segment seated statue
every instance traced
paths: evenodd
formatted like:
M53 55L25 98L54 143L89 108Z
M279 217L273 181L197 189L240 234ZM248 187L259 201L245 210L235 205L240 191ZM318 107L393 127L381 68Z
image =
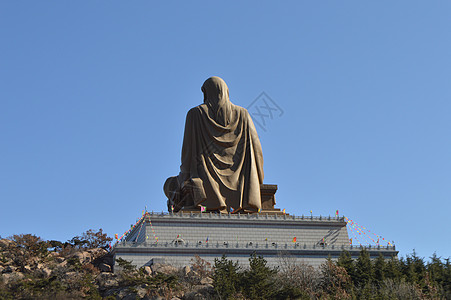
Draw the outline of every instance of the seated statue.
M204 103L189 110L187 114L183 142L180 172L178 176L168 178L164 185L164 191L168 199L168 211L178 212L181 208L188 210L197 210L206 208L207 211L224 212L258 212L261 208L261 201L260 186L263 182L264 175L263 168L263 158L261 146L256 130L250 115L246 109L230 103L228 87L220 77L211 77L205 81L201 89L204 95Z

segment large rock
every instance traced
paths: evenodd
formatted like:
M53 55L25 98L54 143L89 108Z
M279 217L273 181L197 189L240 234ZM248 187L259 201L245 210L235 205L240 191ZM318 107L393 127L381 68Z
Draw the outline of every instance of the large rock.
M112 270L110 265L104 263L100 263L102 264L99 264L98 268L99 268L101 272L111 272Z
M150 266L144 266L144 271L147 275L151 275L153 274L152 270Z
M212 296L216 294L214 288L211 286L205 286L199 285L201 286L194 286L192 292L189 292L184 295L183 299L188 300L198 300L209 299L213 299L216 297Z
M24 278L24 274L20 272L13 272L11 273L5 273L0 276L0 277L5 285L6 284L17 281Z
M24 273L28 273L28 274L32 272L32 270L31 266L27 265L23 267L22 266L21 271Z
M78 259L81 264L83 264L90 263L92 259L91 254L87 251L80 251L82 252L77 252L71 255L71 257L74 257Z
M57 267L63 268L66 267L67 263L67 260L66 260L62 261L62 262L57 264Z
M177 272L177 268L171 265L161 264L153 264L151 267L153 273L161 273L169 275Z
M105 290L113 287L118 286L118 282L117 275L113 273L109 272L102 272L96 277L96 281L99 286L100 289Z
M184 266L183 269L183 274L185 277L189 277L188 276L191 271L191 267L189 266Z
M66 259L63 257L58 256L54 258L55 262L59 264L65 261Z
M200 284L205 285L207 285L208 286L213 284L213 279L209 277L205 277L200 280Z
M7 248L11 246L15 246L15 242L7 239L0 239L0 249L3 248Z
M40 270L40 274L46 278L51 277L49 276L53 273L52 272L49 268L45 267L41 269Z
M106 249L98 248L93 248L95 249L90 249L86 251L91 255L91 259L94 260L101 257L105 256L109 252L105 250Z

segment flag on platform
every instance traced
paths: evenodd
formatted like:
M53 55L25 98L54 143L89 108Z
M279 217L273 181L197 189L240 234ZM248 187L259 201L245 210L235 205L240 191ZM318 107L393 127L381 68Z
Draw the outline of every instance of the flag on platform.
M203 212L207 211L206 210L206 206L202 206L201 204L200 209L200 211Z
M259 214L261 212L261 208L259 208L258 211Z
M297 238L295 236L292 241L294 244L297 240Z
M209 237L207 235L206 242L207 243L208 243Z
M336 210L336 216L340 215L339 214L339 210Z
M117 241L118 239L118 234L115 234L115 237Z
M286 214L286 212L284 208L282 211L283 214Z

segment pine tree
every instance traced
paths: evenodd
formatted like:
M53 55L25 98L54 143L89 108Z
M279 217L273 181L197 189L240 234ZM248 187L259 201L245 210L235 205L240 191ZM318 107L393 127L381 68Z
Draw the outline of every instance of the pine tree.
M356 285L360 286L364 286L372 281L373 277L373 271L369 253L367 250L363 249L360 253L356 263L355 265L356 281Z
M417 256L417 255L414 249L412 255L407 255L405 260L401 258L401 262L403 262L402 269L407 281L422 286L424 285L424 280L426 273L426 268L424 263L424 259Z
M402 273L400 261L395 257L391 257L393 258L387 260L385 263L385 270L384 274L386 279L390 279L394 281L399 282L402 276Z
M451 299L451 265L450 258L446 258L448 259L445 259L445 263L443 264L444 270L444 280L442 284L443 289L444 291L444 295L446 299Z
M384 280L385 279L386 265L384 256L380 253L378 257L374 262L373 271L374 269L374 280L379 284L381 284Z
M267 261L261 256L257 256L255 252L254 252L249 259L250 266L249 270L245 270L243 276L243 287L242 291L245 296L250 299L272 299L275 294L276 290L275 284L273 279L277 273L276 269L269 268L267 265Z
M356 281L355 270L355 265L354 261L351 256L350 252L349 252L345 250L341 252L339 257L337 261L337 265L344 268L347 272L347 273L351 278L354 283Z
M238 292L240 288L240 277L239 270L240 268L237 261L235 263L232 261L227 259L224 254L220 259L215 258L214 270L213 277L213 285L221 299L228 299Z

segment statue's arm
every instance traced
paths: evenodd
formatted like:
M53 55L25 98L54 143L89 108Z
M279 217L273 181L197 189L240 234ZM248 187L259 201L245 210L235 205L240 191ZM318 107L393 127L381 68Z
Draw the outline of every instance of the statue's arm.
M181 184L190 178L191 170L190 171L191 163L192 159L196 159L193 156L193 139L195 138L194 125L194 117L194 109L189 110L186 117L185 128L182 149L181 158L181 162L179 178L179 183Z
M250 115L248 111L246 110L247 115L248 119L249 129L253 147L255 159L256 162L258 175L260 184L262 184L264 179L263 162L263 156L261 144L258 136L257 131Z

